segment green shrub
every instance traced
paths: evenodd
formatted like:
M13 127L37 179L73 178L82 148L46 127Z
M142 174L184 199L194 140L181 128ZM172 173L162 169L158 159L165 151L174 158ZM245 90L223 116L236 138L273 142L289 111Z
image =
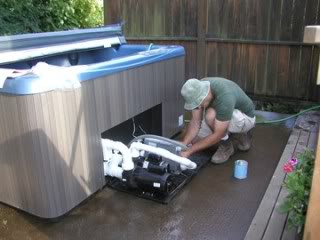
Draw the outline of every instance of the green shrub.
M0 1L0 34L3 35L15 34L29 32L37 32L41 31L39 23L39 12L33 10L33 0L26 0L21 2L18 0L10 0L8 1Z
M63 30L78 28L84 28L100 26L103 24L103 8L94 0L25 0L23 1L17 0L0 1L0 35L8 35L22 33L26 33L43 32Z
M300 104L294 103L296 104L290 103L283 103L279 102L263 101L265 102L259 101L254 101L256 110L260 110L264 111L280 113L287 114L294 114L300 112L300 110L305 109L309 106L303 106Z
M310 193L314 166L314 160L315 158L313 152L307 149L305 152L299 155L297 161L296 159L292 159L284 165L284 171L288 174L284 184L288 191L288 195L280 207L280 211L284 213L288 213L288 222L291 227L295 226L301 229L304 225L305 221Z
M77 17L77 22L79 27L89 27L93 26L102 25L103 13L102 8L97 4L92 4L92 0L84 0L86 1L80 0L74 0L74 13Z

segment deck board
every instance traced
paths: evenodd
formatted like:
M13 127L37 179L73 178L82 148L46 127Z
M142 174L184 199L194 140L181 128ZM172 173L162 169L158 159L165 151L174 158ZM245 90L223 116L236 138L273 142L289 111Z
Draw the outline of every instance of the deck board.
M297 229L293 228L288 228L288 219L286 219L285 227L282 235L281 240L295 240L297 237Z
M280 206L283 201L287 196L288 194L287 190L283 187L282 187L277 199L273 210L263 237L263 240L270 240L279 239L282 234L283 230L285 227L287 217L286 214L283 214L276 210L280 207Z
M268 187L259 207L246 235L245 239L249 240L254 239L262 239L269 222L271 215L274 210L275 204L281 189L282 183L285 177L285 173L282 171L282 167L285 162L291 157L294 150L297 144L300 134L298 130L294 129L290 137L282 155L278 165Z
M309 112L309 113L299 116L296 122L286 146L276 169L264 196L253 220L249 228L245 237L246 240L257 239L269 240L284 239L291 240L296 238L297 234L297 229L292 228L288 228L287 214L282 214L277 210L287 195L287 192L283 185L286 175L283 171L283 165L292 157L298 156L298 154L303 152L306 148L315 149L319 127L320 116L314 112Z

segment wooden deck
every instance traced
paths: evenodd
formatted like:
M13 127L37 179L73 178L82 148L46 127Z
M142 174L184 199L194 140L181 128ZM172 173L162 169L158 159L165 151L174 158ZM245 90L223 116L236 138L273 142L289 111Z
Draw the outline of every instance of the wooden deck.
M296 157L298 154L303 152L305 148L315 150L317 145L317 141L319 129L320 113L318 112L310 112L298 117L287 144L272 178L248 231L245 238L247 240L259 239L268 240L287 239L285 240L297 239L297 229L288 229L287 214L283 214L279 213L278 208L287 195L286 188L283 187L283 183L286 177L286 175L283 170L283 165L292 157Z

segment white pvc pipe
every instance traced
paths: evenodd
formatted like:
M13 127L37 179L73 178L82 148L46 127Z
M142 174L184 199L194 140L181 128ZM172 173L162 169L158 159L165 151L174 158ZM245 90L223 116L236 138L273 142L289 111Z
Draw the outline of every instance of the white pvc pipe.
M123 159L121 154L115 153L117 154L112 154L112 160L107 162L104 162L104 175L106 176L110 176L115 177L119 179L122 179L123 168L119 167L119 163L120 165Z
M130 150L133 157L137 157L137 152L142 150L145 151L156 154L163 157L167 158L181 164L182 169L188 168L189 169L194 169L197 167L196 163L195 163L188 159L183 157L178 156L172 153L167 150L140 143L141 142L133 142L130 147Z
M106 161L110 161L113 155L112 149L108 147L107 142L106 143L105 139L101 139L102 148L103 152L103 159Z
M122 155L123 156L122 169L126 171L130 171L130 170L134 169L134 164L129 150L127 146L120 142L113 141L108 139L101 139L102 143L103 149L105 148L119 151ZM108 153L110 151L106 150L103 150L103 151ZM106 158L105 156L104 158Z

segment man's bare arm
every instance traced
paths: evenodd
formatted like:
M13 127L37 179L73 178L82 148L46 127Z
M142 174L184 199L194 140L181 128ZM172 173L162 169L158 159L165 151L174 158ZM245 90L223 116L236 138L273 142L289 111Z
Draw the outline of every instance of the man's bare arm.
M223 121L223 122L216 119L215 122L214 128L214 132L210 135L202 139L196 143L191 146L187 151L189 156L192 154L208 148L214 145L220 141L222 137L224 137L227 131L229 125L229 121Z
M203 109L196 109L192 110L192 117L190 122L188 125L186 133L182 141L183 144L187 145L191 143L192 141L198 134L201 124Z

